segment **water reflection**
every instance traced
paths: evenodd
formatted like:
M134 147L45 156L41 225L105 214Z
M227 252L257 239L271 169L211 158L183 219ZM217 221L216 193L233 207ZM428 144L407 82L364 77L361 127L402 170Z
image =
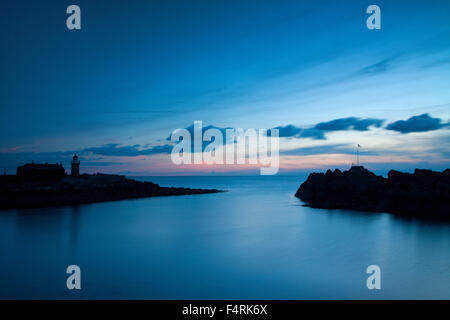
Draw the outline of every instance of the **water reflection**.
M70 247L74 253L77 245L78 237L81 227L81 216L83 211L81 207L81 205L78 205L68 208L70 225L69 227L70 231Z
M78 297L65 292L65 268L70 264L78 264L82 267L86 290L78 294L85 298L178 299L223 299L386 298L450 298L450 223L405 218L383 213L369 213L341 210L327 210L302 207L293 194L301 181L297 178L275 177L270 178L238 177L186 177L165 179L161 176L155 181L163 185L172 185L228 189L227 193L193 196L166 197L102 203L69 207L0 212L0 298L57 298ZM365 287L367 265L378 264L382 270L382 290L376 293L370 292Z

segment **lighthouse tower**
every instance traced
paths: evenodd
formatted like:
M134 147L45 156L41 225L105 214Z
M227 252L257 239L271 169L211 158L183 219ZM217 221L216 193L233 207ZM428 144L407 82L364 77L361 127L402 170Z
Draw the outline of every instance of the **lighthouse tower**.
M75 154L71 162L71 176L75 177L79 177L80 173L80 160L78 160L78 156Z

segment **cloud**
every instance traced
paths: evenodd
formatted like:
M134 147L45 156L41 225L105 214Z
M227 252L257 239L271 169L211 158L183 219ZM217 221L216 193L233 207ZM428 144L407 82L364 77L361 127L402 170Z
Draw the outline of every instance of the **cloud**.
M442 59L436 60L426 64L422 66L423 69L427 69L437 67L439 67L443 65L450 64L450 58L444 58Z
M117 157L133 157L145 155L150 155L168 153L172 151L173 146L169 144L161 145L155 145L145 148L140 145L123 146L119 144L108 144L98 147L93 147L77 150L64 151L46 152L0 152L0 157L1 169L6 168L8 173L15 173L17 166L34 161L36 163L62 163L66 169L70 167L70 161L75 153L82 157L83 167L89 167L108 166L127 165L126 159L120 162L114 161L108 161L108 156Z
M279 136L281 137L310 138L316 140L322 140L326 139L325 134L329 132L353 130L356 131L367 131L372 127L381 128L385 120L374 118L367 118L347 117L319 123L310 128L302 128L291 125L277 127L274 129L279 129ZM402 120L396 121L387 125L385 129L399 132L404 134L412 132L423 132L435 130L450 126L450 122L444 123L442 119L432 117L428 114L421 114L423 115L413 116L406 120Z
M386 58L378 62L365 67L361 69L358 73L359 74L376 74L385 72L389 70L392 66L392 62L398 58L398 56L393 56Z
M222 145L225 145L231 143L235 143L235 140L229 141L227 141L227 135L226 133L227 129L232 130L234 130L234 128L228 127L219 127L211 125L207 125L209 126L202 126L202 133L201 138L203 142L203 136L206 131L210 129L216 129L220 131L222 135L223 139L222 140ZM191 140L191 153L194 153L194 124L193 124L188 127L183 128L189 132ZM208 141L204 143L202 143L202 151L204 151L207 146L214 141L215 137L212 137L212 141ZM166 140L171 141L173 131L172 133L166 138ZM173 141L176 142L180 141L183 139L181 139L177 141ZM177 129L173 132L175 132L179 129Z
M273 128L279 130L279 137L282 138L293 138L291 137L300 138L310 138L318 140L322 140L326 139L324 134L323 131L315 129L316 128L309 128L305 129L292 125L289 125L285 126L280 126Z
M33 161L36 163L62 163L66 170L70 167L70 162L74 154L82 155L84 150L75 150L71 151L40 152L0 152L0 157L1 169L5 168L10 175L16 172L16 167ZM113 162L105 160L101 157L83 157L82 159L83 167L100 166L111 166L115 165L126 164L125 162Z
M298 148L289 150L281 151L280 154L287 155L305 156L306 155L330 154L345 154L356 155L356 147L348 144L329 144L331 145L326 145L306 147ZM371 150L364 150L362 155L378 155L379 152Z
M314 128L318 130L325 131L342 131L347 130L366 131L372 126L376 127L380 127L385 120L371 118L361 119L354 117L349 117L345 118L336 119L331 121L318 123Z
M307 147L293 149L289 150L281 151L280 154L289 155L297 155L301 156L306 155L329 154L340 153L349 153L349 150L348 145L344 144L334 144L332 145L327 145ZM355 153L354 149L352 153ZM341 148L345 148L346 149L341 149Z
M224 138L226 135L226 130L229 129L233 129L230 127L225 127L227 128L222 127L218 127L211 125L207 125L209 126L202 126L202 138L204 133L204 132L210 129L216 129L220 131ZM190 134L192 139L192 143L193 145L194 133L194 124L191 125L183 129L187 130ZM166 141L171 141L172 133L167 137Z
M434 118L427 114L421 114L423 115L413 116L406 120L402 120L396 121L387 125L386 129L399 132L403 134L414 132L424 132L436 130L440 129L444 127L449 126L450 123L446 123L444 124L440 118Z
M297 127L293 125L288 125L286 126L280 126L273 129L279 129L279 137L292 137L297 136L301 133L302 129Z
M311 128L303 128L297 127L293 125L281 126L274 128L279 130L279 136L282 137L311 138L317 140L322 140L326 139L325 134L326 132L350 130L363 131L367 131L371 127L381 127L384 121L385 120L380 119L370 118L361 119L356 117L350 117L346 118L341 118L333 120L326 122L322 122L317 124Z
M323 131L315 128L310 128L308 129L303 129L300 133L298 137L305 138L311 138L317 140L325 140L326 138Z
M118 144L108 144L98 147L93 147L82 150L86 152L91 152L95 154L107 156L117 156L132 157L136 156L157 154L164 153L171 153L173 146L168 144L162 145L157 145L146 148L141 148L139 144L128 146L122 146Z

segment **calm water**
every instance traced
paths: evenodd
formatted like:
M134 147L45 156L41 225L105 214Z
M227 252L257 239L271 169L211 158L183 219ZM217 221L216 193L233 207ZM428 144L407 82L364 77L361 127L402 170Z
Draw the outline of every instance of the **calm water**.
M376 214L305 208L293 195L304 177L166 177L144 178L167 186L204 187L226 189L228 193L142 199L49 209L0 212L0 298L64 298L215 299L305 299L427 298L450 299L450 224L401 219L388 214ZM82 272L82 291L66 290L66 267L71 264L80 265ZM381 267L381 290L367 290L365 269L373 263Z

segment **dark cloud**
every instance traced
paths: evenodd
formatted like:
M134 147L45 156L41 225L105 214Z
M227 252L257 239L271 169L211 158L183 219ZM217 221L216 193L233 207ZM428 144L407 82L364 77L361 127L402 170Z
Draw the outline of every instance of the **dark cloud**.
M381 60L375 63L365 67L361 69L358 73L359 74L374 74L383 73L387 71L392 67L392 63L397 57L398 56L393 56Z
M323 131L315 128L307 128L309 129L304 129L300 132L299 137L304 138L309 138L317 140L325 140L326 138Z
M332 144L334 145L329 145L317 146L298 148L284 151L280 152L280 154L289 155L300 155L298 156L306 155L329 154L333 154L340 153L338 154L346 153L344 154L350 153L350 149L349 149L347 144ZM354 149L352 153L355 153Z
M171 153L173 146L168 144L162 145L157 145L146 148L141 148L139 144L128 146L124 146L117 144L108 144L98 147L93 147L82 150L86 152L91 152L95 154L107 156L120 156L131 157L145 155L150 155L164 153Z
M368 128L372 126L378 128L382 126L382 125L385 120L380 119L368 118L367 119L363 119L356 121L353 125L353 130L360 131L366 131L370 129Z
M279 129L279 137L291 137L298 136L302 130L302 129L297 127L293 125L288 125L286 126L280 126L273 129Z
M222 133L223 137L226 137L226 130L229 129L233 129L230 127L225 127L227 128L222 127L218 127L211 125L207 125L209 126L202 126L202 138L204 133L204 132L210 129L215 129L219 130ZM192 141L193 144L194 134L194 124L193 124L188 127L184 128L186 130L190 133ZM172 134L170 134L167 138L166 140L171 141Z
M282 137L311 138L317 140L322 140L326 139L325 134L326 132L350 130L363 131L367 131L371 127L379 127L383 124L384 120L380 119L370 118L362 119L354 117L350 117L346 118L342 118L316 124L314 127L304 129L293 125L281 126L274 128L279 130L279 136Z
M74 154L83 155L85 151L81 150L74 151L38 152L27 152L5 153L0 153L0 165L3 174L3 169L5 168L9 174L15 174L17 166L34 161L36 163L62 163L67 171L70 166L70 162ZM109 166L123 164L127 163L122 163L106 161L101 161L103 157L83 157L82 159L83 167L100 166Z
M316 155L339 154L356 156L357 148L357 144L328 144L326 145L312 146L280 151L280 155L302 156L311 155ZM359 153L363 156L375 156L379 155L388 156L406 156L412 159L416 158L419 159L424 159L424 154L418 154L417 151L411 150L410 151L404 150L396 150L388 147L366 148L363 146L359 149ZM447 148L443 148L442 145L448 145L445 141L443 144L439 143L442 138L433 138L432 141L436 142L436 144L440 146L436 148L430 148L427 152L431 159L436 157L436 155L447 157L448 153Z
M328 132L354 130L355 131L367 131L372 127L381 128L385 120L373 118L367 118L347 117L319 123L310 128L302 128L291 125L277 127L274 129L279 129L279 136L282 137L309 138L317 140L322 140L326 139L325 134ZM391 123L386 126L386 129L396 131L402 133L419 132L423 132L435 130L450 126L450 122L444 123L442 119L432 117L428 114L421 114L423 115L413 116L406 120L401 120Z
M226 136L226 131L227 129L234 130L234 128L228 127L218 127L211 125L207 125L209 126L202 126L202 135L201 137L203 142L203 135L207 130L212 129L216 129L220 131L222 135L223 139L222 141L222 145L225 145L231 143L235 143L235 141L227 141ZM193 124L188 127L183 128L189 132L191 140L191 153L194 153L194 124ZM207 141L203 143L202 144L202 151L204 151L207 146L214 141L214 137L213 136L212 141ZM171 141L172 135L171 133L169 136L166 140ZM181 138L179 141L180 141L183 139ZM174 141L174 142L178 142L178 141Z
M401 120L391 123L387 125L386 129L396 131L404 134L414 132L423 132L437 130L447 126L449 126L449 122L444 124L440 118L434 118L427 114L421 114L423 115L413 116L406 120Z
M289 155L296 155L301 156L306 155L329 154L345 154L356 155L356 145L353 146L348 144L330 144L332 145L327 145L307 147L293 149L280 152L280 154ZM361 155L376 155L380 154L379 151L374 150L370 150L360 149Z
M439 66L450 64L450 58L446 58L442 59L436 60L435 61L428 63L422 66L423 69L427 69L437 67L441 67Z
M384 120L371 118L362 119L354 117L344 118L336 119L331 121L318 123L314 128L318 130L325 131L338 131L349 130L366 131L372 126L376 127L380 127Z

